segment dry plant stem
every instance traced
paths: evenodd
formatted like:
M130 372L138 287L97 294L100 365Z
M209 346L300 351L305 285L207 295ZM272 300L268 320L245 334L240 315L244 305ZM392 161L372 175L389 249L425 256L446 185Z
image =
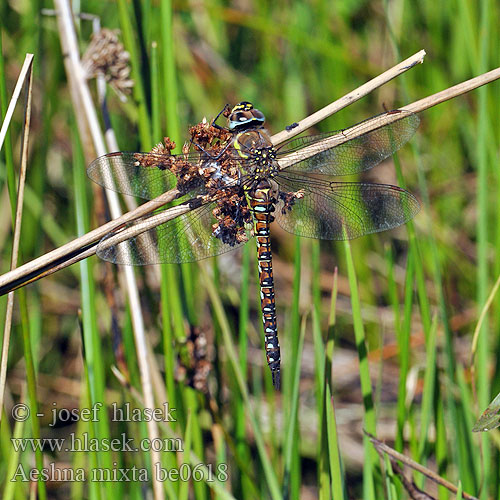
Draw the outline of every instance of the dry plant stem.
M426 53L424 49L420 51L366 83L318 111L298 122L296 126L289 131L284 130L272 136L271 141L275 147L285 141L294 137L333 114L355 102L391 80L417 65L422 63Z
M390 457L399 461L411 468L421 473L436 483L446 488L450 491L455 494L458 492L458 488L453 484L446 480L429 469L414 461L408 457L398 452L365 431L379 454L381 455L385 452ZM477 500L477 498L464 492L462 494L462 497L468 500Z
M473 336L473 340L471 344L471 367L474 368L474 359L477 347L478 340L482 325L486 315L500 286L500 275L496 281L481 312L476 326L474 332Z
M150 368L150 375L153 382L152 386L156 393L156 397L157 401L168 401L168 399L162 379L156 362L151 344L146 335L145 339L148 355L147 362ZM97 77L97 88L101 109L104 116L104 123L111 123L108 110L106 96L106 83L103 77ZM119 149L117 138L113 129L110 125L106 127L104 135L108 151L118 151ZM124 201L129 211L133 211L138 207L134 197L124 195ZM153 282L153 277L156 270L150 269L151 272L147 272L148 283ZM87 250L92 252L92 249Z
M409 480L405 475L403 470L395 459L390 458L391 466L394 473L397 474L404 487L412 500L436 500L435 498L418 488L413 481Z
M9 285L38 270L47 267L52 262L59 261L66 256L74 254L78 250L99 240L110 232L128 223L159 208L174 199L179 193L178 189L173 189L127 213L117 219L113 220L73 241L0 277L0 295L10 291ZM419 112L500 78L500 67L489 72L400 108L401 111ZM380 116L374 121L368 120L359 125L346 129L341 133L329 139L331 146L343 143L359 135L396 120L398 115L389 113L385 117L386 122L381 122ZM164 211L165 222L171 213L171 218L179 215L178 206ZM285 168L286 159L281 159L280 168ZM78 260L72 260L73 264ZM133 233L129 233L130 238Z
M398 108L398 111L418 113L436 105L500 78L500 67L464 82L405 106ZM301 158L307 158L307 152L310 151L309 157L320 152L346 142L354 138L386 125L397 121L401 118L401 114L390 112L384 115L380 115L349 128L311 147L301 148ZM288 162L286 158L280 160L280 168L283 169L287 167L297 159L292 156Z
M486 302L483 307L481 312L473 334L473 339L471 345L470 367L471 373L471 383L473 396L476 406L478 406L477 390L476 383L476 373L475 356L480 333L482 325L489 309L500 286L500 275L496 281L488 297Z
M399 108L402 111L409 111L415 113L420 112L437 105L447 100L451 99L496 80L500 78L500 67L499 67L466 81L446 89L442 91Z
M134 236L135 236L166 222L178 216L190 211L189 205L185 205L183 204L161 212L136 223L132 227L124 229L106 239L102 244L104 248L116 245Z
M2 148L3 144L13 113L21 92L23 86L26 79L32 63L33 59L33 54L27 54L20 73L11 99L4 119L0 131L0 151Z
M2 290L2 288L38 271L47 267L52 263L56 263L71 255L72 260L71 263L77 262L82 259L73 259L73 255L81 249L98 241L112 231L142 216L146 215L172 201L180 194L176 188L162 195L141 205L136 209L108 222L105 224L66 244L53 250L42 256L27 263L13 271L6 273L0 277L0 295L4 294L10 290ZM95 254L95 247L94 251L82 258ZM62 265L59 269L66 267Z
M107 152L94 105L80 61L77 41L70 4L67 0L55 0L58 16L58 24L63 52L66 56L65 61L68 79L73 81L72 85L76 90L79 100L74 104L81 103L95 150L99 157ZM127 266L121 269L125 276L126 288L129 302L141 379L141 383L146 407L153 409L155 407L150 375L147 360L147 352L145 340L145 330L140 301L133 268ZM107 190L108 201L113 218L118 218L122 215L117 193ZM154 474L152 480L155 500L161 500L163 496L163 487ZM159 436L156 422L152 421L147 422L148 436L151 442ZM151 451L152 468L154 469L156 463L161 463L161 458L159 452Z
M30 122L31 114L33 54L27 54L9 107L13 111L22 87L27 79L27 91L21 157L21 165L18 188L12 252L11 261L11 269L15 269L18 261L20 236L23 208L25 180L26 176ZM0 367L0 423L2 417L8 357L14 301L14 292L10 292L7 300L6 315L4 325L4 329ZM4 126L9 124L12 113L10 113L9 119L5 121ZM0 143L0 147L6 134L4 132Z

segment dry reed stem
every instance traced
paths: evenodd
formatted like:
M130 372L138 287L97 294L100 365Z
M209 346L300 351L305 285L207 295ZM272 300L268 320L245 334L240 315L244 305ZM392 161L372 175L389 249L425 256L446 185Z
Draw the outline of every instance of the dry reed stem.
M37 270L43 269L49 266L51 262L61 261L66 256L71 255L71 263L78 261L73 254L86 246L96 243L103 237L130 222L157 209L176 198L180 192L175 188L143 204L136 209L117 218L71 242L48 253L0 277L0 295L5 294L13 287L22 286L26 283L16 283L26 276L36 274ZM398 110L417 113L448 100L500 78L500 67L496 69L400 108ZM332 144L338 145L365 133L397 120L398 114L394 113L387 113L384 119L382 114L371 120L367 120L361 124L347 129L332 138ZM165 222L181 214L178 206L164 211L161 221ZM127 234L127 238L134 236L134 228L129 228L120 232L121 237ZM283 169L286 164L286 159L282 159L280 164ZM90 252L86 251L84 258L88 256ZM58 269L66 267L62 264ZM340 102L343 98L335 102Z
M318 111L298 122L292 129L279 132L271 137L272 144L276 146L298 135L321 121L353 103L395 78L412 68L418 64L422 64L426 53L424 49L420 51L364 84Z
M381 457L385 453L393 460L400 461L405 465L422 474L434 482L446 488L456 495L458 489L456 486L427 468L403 454L400 453L390 447L369 433L365 431L366 436L367 435ZM478 500L477 497L471 495L463 492L462 497L468 500Z
M28 263L22 268L25 274L9 275L10 280L3 283L3 278L7 278L7 274L0 276L0 294L7 293L2 290L3 286L35 273L54 263L53 267L47 270L32 280L27 281L24 285L40 277L45 276L65 267L63 263L56 264L56 262L99 240L107 234L124 224L151 212L172 200L180 193L174 189L149 202L148 202L120 217L115 217L112 221L61 247L48 253L43 256ZM280 143L280 133L286 139L293 137L305 129L304 124L309 127L355 101L419 63L423 62L426 51L422 50L336 101L302 121L291 132L283 131L272 137L275 144ZM69 257L66 264L70 265L94 253L87 250L77 256ZM111 149L116 140L107 143ZM76 113L81 118L84 114Z
M146 348L148 355L147 362L150 368L150 374L153 381L152 387L155 392L157 401L163 402L168 400L166 388L156 361L151 344L147 336L145 336ZM97 93L100 106L104 119L104 123L111 123L107 104L106 93L106 81L102 75L97 75ZM118 151L119 149L117 138L113 128L109 126L105 129L104 137L108 151ZM137 203L134 196L123 196L125 204L128 210L131 211L137 208ZM149 284L157 281L157 275L154 269L150 268L146 275Z
M2 149L3 143L14 112L14 110L18 100L32 63L33 58L33 54L27 54L17 81L16 85L14 89L13 94L0 130L0 150Z
M476 326L474 330L472 343L471 344L471 354L470 363L472 368L474 368L474 362L480 331L485 318L497 292L500 286L500 275L499 275L482 309ZM472 380L475 381L474 377Z
M180 192L174 188L168 192L113 220L86 234L22 266L22 271L14 274L7 273L0 277L0 296L9 290L4 290L9 284L16 288L53 273L60 269L77 262L96 252L88 249L77 255L73 255L90 245L97 242L106 235L127 223L153 211L176 198ZM309 127L316 123L314 116L323 119L353 102L421 62L426 52L422 50L336 101L305 119L289 133L284 130L286 140L297 134L297 130L303 131L302 123L309 123ZM17 286L17 281L29 277L28 281ZM280 133L272 137L275 143L279 142ZM82 117L83 113L77 113L78 117ZM66 258L69 260L63 262L59 262ZM173 216L180 215L172 213Z
M87 83L86 76L80 61L78 45L70 3L66 0L55 0L58 16L57 16L62 48L65 55L65 63L67 76L73 90L72 94L75 98L76 114L80 105L86 120L93 145L98 156L106 154L106 148L95 107ZM120 268L124 275L131 316L140 374L141 384L146 407L154 409L155 405L147 357L146 337L143 316L134 271L130 266ZM113 219L121 218L121 209L117 193L107 190L106 194ZM155 421L151 420L147 422L148 436L150 442L154 442L159 436L158 427ZM155 500L161 500L163 496L163 488L157 477L153 474L152 481ZM156 463L162 464L159 451L151 450L152 470Z
M6 116L7 118L2 127L3 134L1 139L0 148L11 120L12 114L20 94L22 87L26 84L26 97L24 118L21 160L17 198L12 251L11 260L11 270L15 269L17 266L23 209L24 191L26 176L30 127L31 119L32 86L33 64L33 54L26 54L24 63L19 76ZM0 421L1 423L5 387L12 320L14 301L14 292L10 292L8 296L6 310L0 367ZM8 110L13 110L10 114Z

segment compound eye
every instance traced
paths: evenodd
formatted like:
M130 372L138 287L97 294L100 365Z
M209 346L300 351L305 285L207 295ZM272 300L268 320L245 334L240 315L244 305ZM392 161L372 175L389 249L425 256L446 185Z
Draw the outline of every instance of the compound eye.
M253 109L252 112L253 117L257 120L263 122L265 121L265 117L263 113L260 111L256 109Z

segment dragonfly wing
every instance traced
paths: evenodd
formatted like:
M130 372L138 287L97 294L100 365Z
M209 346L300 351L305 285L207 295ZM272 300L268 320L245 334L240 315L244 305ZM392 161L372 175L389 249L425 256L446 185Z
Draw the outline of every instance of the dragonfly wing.
M217 221L212 213L217 203L213 202L202 206L185 214L146 230L135 236L119 243L115 243L117 232L112 232L101 240L97 248L97 254L101 259L118 264L138 265L191 262L218 255L234 249L244 244L247 240L238 242L234 240L234 244L229 244L214 236L212 227ZM149 216L141 218L128 225L126 229L143 224L150 226L151 219L162 213L158 212ZM245 234L250 238L250 233L248 229Z
M353 239L368 234L387 230L401 225L412 219L418 212L420 207L416 198L410 193L398 187L389 185L352 182L334 182L322 179L312 178L290 172L282 172L275 178L282 192L302 192L303 197L295 200L289 211L281 200L276 207L275 218L282 228L289 232L306 237L333 240Z
M174 187L176 183L176 176L168 168L173 160L182 156L150 153L117 152L104 155L93 161L86 170L89 178L98 184L108 189L129 195L136 196L145 199L151 199ZM190 155L189 161L199 162L199 154Z
M376 129L338 145L325 150L325 140L344 135L342 131L332 132L306 137L291 140L279 148L277 158L285 160L289 165L285 170L304 173L315 173L334 176L355 174L370 169L391 155L405 144L414 134L419 124L418 116L409 112L398 112L403 116L399 120ZM383 120L387 113L369 120ZM358 126L362 126L365 122L361 122ZM304 159L305 154L311 155Z

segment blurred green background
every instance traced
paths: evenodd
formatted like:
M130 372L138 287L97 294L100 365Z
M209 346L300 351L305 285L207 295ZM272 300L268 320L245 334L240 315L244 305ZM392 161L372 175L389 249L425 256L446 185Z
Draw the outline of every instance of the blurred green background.
M274 394L263 351L254 245L198 264L136 270L147 337L156 361L152 366L158 408L164 395L177 410L178 421L160 428L163 436L174 430L187 447L183 454L162 453L162 466L174 468L196 456L204 464L229 464L228 478L218 490L209 480L162 482L166 498L407 498L407 492L363 436L363 428L479 498L498 498L500 491L498 433L472 434L472 425L500 389L498 330L500 326L500 298L495 297L481 329L475 359L471 357L472 336L483 307L500 272L499 83L494 83L423 112L417 135L397 156L364 175L363 179L404 185L422 201L422 211L408 227L344 243L302 240L272 226L275 283L284 380L282 393ZM423 48L427 53L424 63L314 127L316 132L341 129L376 114L409 103L499 66L499 2L489 1L291 1L115 1L73 2L74 12L96 15L103 27L120 30L119 37L130 54L134 89L125 103L108 88L108 107L120 150L145 152L168 135L181 147L191 125L214 117L225 104L248 100L265 113L272 134L324 106ZM9 407L24 397L26 348L33 354L40 408L89 408L95 401L141 404L134 391L141 392L130 312L117 270L93 257L27 287L14 315L5 398L7 412L2 419L0 475L3 498L27 498L29 483L8 481L17 462L33 466L33 453L13 454L10 436L33 436L30 420L20 429L9 417ZM26 52L35 54L32 126L20 260L29 261L103 223L103 209L92 202L100 198L82 172L95 155L79 135L64 67L58 28L51 2L5 1L0 4L3 116ZM0 160L0 273L8 272L12 245L7 180L10 163L17 171L23 118L20 104ZM85 484L53 481L39 495L57 498L146 498L152 482ZM45 453L45 461L89 469L98 464L150 468L150 453ZM55 430L40 420L42 437L67 437L70 431L102 438L125 433L140 439L147 436L145 423L115 423L103 411L98 424L81 422ZM196 391L173 375L192 359L192 346L185 338L194 329L207 335L210 393ZM92 36L92 22L79 16L75 23L82 55ZM456 497L416 473L415 483L435 499ZM239 365L232 365L227 334L238 353ZM120 384L110 368L118 367L130 384ZM242 391L233 370L243 375L249 392ZM6 297L0 297L0 320L4 323ZM339 277L333 287L335 266ZM95 98L95 81L89 82Z

